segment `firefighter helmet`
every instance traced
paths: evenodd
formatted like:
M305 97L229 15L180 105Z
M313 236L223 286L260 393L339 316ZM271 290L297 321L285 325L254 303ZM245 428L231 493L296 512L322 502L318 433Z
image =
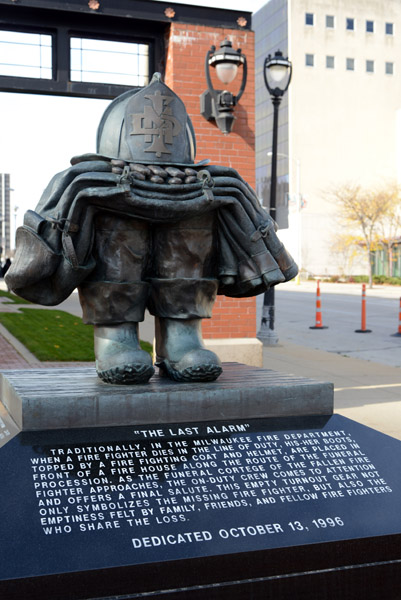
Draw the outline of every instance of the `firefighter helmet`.
M186 111L184 103L170 88L161 81L160 73L155 73L149 85L144 88L135 88L117 97L106 110L99 125L97 136L97 153L102 155L121 159L129 162L133 161L144 164L169 164L183 166L194 164L196 149L195 135L192 123ZM203 161L197 164L204 164L209 161Z

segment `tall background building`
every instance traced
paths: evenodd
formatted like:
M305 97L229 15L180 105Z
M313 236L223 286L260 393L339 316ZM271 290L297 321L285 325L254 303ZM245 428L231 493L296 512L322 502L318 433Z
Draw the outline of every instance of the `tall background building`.
M271 160L267 153L271 150L273 109L263 78L263 63L267 55L279 50L293 62L292 82L280 108L279 118L277 219L281 230L280 237L307 272L320 275L340 273L342 257L332 249L333 242L342 229L338 221L338 208L329 195L338 186L349 183L370 187L401 179L401 3L397 0L382 3L377 0L271 0L254 15L256 70L256 174L258 195L268 204ZM353 270L363 272L363 264L354 263Z
M0 256L0 260L10 256L11 244L11 236L10 231L11 227L10 219L11 221L10 204L10 194L11 190L10 183L10 174L0 174L0 249L1 247Z

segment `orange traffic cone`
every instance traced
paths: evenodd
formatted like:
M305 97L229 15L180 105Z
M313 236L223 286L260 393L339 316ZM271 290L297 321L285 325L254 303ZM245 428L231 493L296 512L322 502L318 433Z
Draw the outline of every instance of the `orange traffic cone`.
M400 300L399 314L399 318L398 331L395 333L391 335L395 337L400 337L401 335L401 297Z
M315 325L308 328L313 329L325 329L329 328L327 326L323 326L322 321L321 307L320 292L320 280L317 280L316 304L316 314Z
M366 328L366 284L362 284L362 298L361 319L361 329L355 330L355 332L360 333L370 333L371 331L372 330Z

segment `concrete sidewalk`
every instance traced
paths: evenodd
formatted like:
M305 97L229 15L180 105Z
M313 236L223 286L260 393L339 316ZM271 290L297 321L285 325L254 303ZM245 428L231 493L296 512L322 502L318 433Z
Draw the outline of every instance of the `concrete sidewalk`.
M333 382L335 386L335 411L343 415L401 440L401 368L389 366L369 361L346 357L330 352L314 349L281 340L276 347L263 347L263 366L280 372L313 378L317 380ZM22 348L16 349L17 344L10 344L0 332L0 370L8 369L45 368L60 366L66 367L84 363L40 363ZM77 295L73 294L66 302L54 308L81 315ZM146 319L141 328L141 337L153 341L153 319ZM7 306L11 310L16 310L18 306L0 304L0 311ZM400 291L391 289L390 293L396 295ZM383 293L382 287L378 293Z
M335 386L335 410L345 416L401 439L401 394L400 339L387 335L390 331L386 318L391 320L391 332L396 330L396 311L401 293L401 287L376 285L367 290L369 309L369 321L373 326L373 331L368 337L355 335L350 324L354 317L349 314L352 295L359 304L362 284L352 284L321 282L321 288L324 299L325 317L331 326L316 336L308 327L311 323L303 316L308 312L310 320L311 306L307 309L307 302L312 303L316 290L316 281L303 282L299 285L292 281L279 286L277 300L279 316L277 328L280 344L277 348L264 347L264 367L333 382ZM302 315L290 316L294 307L303 311ZM309 297L308 301L300 302L304 294Z
M274 347L263 347L263 366L280 372L309 377L317 380L333 382L335 387L335 412L401 440L401 369L373 362L347 357L286 342L283 342Z

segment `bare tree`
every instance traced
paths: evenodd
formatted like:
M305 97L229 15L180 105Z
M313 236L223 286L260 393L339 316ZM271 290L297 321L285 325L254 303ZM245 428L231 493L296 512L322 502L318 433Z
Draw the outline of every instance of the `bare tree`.
M346 184L334 189L330 195L337 205L339 218L348 231L350 230L361 235L365 246L369 277L369 287L372 287L372 268L371 253L378 247L379 239L379 225L389 214L394 200L391 194L385 193L386 188L376 189L365 189L358 185L350 184Z

